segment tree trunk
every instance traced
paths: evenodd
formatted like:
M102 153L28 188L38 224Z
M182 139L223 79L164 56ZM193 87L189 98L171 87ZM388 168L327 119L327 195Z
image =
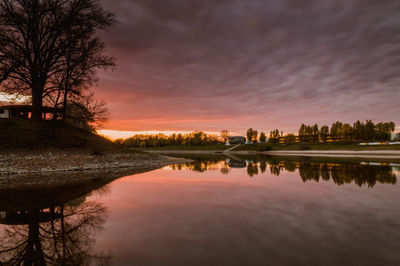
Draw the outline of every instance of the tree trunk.
M43 101L42 96L43 88L42 88L39 86L34 86L32 89L32 112L31 117L32 121L36 121L37 122L42 120L42 111Z

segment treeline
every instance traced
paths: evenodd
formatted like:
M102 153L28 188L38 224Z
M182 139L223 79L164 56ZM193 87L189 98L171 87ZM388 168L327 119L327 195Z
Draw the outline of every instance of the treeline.
M153 135L147 134L141 134L135 135L129 138L124 140L120 139L116 140L116 143L122 144L129 147L162 147L172 145L210 145L217 144L221 143L217 136L211 135L201 131L184 134L173 134L169 136L162 134L157 134Z
M331 180L338 185L348 184L353 182L360 187L366 185L369 187L374 187L376 183L389 184L397 184L397 178L390 166L373 166L369 165L365 166L356 164L341 164L331 168L327 163L313 164L302 164L299 166L294 162L285 162L283 167L278 164L270 164L271 175L272 174L279 176L281 167L287 171L293 172L297 169L299 170L299 174L303 181L303 182L312 181L320 182L320 180L327 181Z
M265 133L261 131L259 135L258 132L258 131L251 128L249 128L246 133L246 137L248 142L251 143L256 143L258 141L262 143L265 143L267 139L267 138Z
M296 142L307 143L330 142L353 143L377 141L389 141L395 129L395 122L381 122L374 124L370 119L365 122L356 121L352 126L348 123L334 122L330 128L325 125L320 127L316 124L311 126L303 124L299 127L298 136L291 134L283 135L283 132L277 129L270 132L268 143L276 143L283 142L287 144ZM211 145L225 143L229 136L228 131L223 130L219 136L208 134L202 131L198 131L186 134L173 134L168 136L164 134L143 134L135 135L125 140L121 139L116 140L116 143L122 144L131 147L160 147L176 145ZM267 135L263 132L257 133L259 131L249 128L246 133L248 143L267 143Z
M333 142L354 143L361 142L384 141L388 141L391 139L391 135L395 129L395 122L381 122L374 124L371 120L367 120L365 123L358 121L352 124L344 123L338 121L332 124L330 128L326 125L319 127L317 124L313 125L308 125L302 124L299 129L298 133L297 142L309 143L326 142ZM270 136L269 141L272 143L279 143L280 138L284 138L284 143L291 143L296 141L296 136L293 134L289 134L285 136L277 129L270 132Z
M210 170L219 170L224 174L228 174L231 168L231 164L238 164L242 163L249 177L253 177L266 172L269 166L271 175L279 176L283 170L294 173L297 169L303 182L313 181L317 182L322 181L328 181L332 180L336 185L341 185L354 183L361 187L363 186L374 187L377 183L386 184L397 184L397 177L394 173L392 167L388 166L361 165L357 164L338 164L320 163L312 163L289 161L272 160L252 161L248 162L244 161L231 161L228 163L218 159L206 161L196 159L185 164L171 166L171 170L183 170L185 169L198 172L204 172Z

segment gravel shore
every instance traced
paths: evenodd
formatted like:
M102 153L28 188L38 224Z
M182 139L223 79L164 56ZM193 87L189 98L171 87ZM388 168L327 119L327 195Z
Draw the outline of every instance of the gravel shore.
M44 150L40 151L22 151L0 152L1 159L0 164L0 175L21 174L47 173L80 171L101 170L106 170L144 168L159 168L169 164L179 163L183 160L175 158L158 155L139 152L121 152L115 151L104 154L99 154L95 155L85 151L77 150Z
M0 191L8 193L5 194L15 193L19 191L29 191L31 195L53 194L62 195L66 194L70 195L72 190L78 194L83 194L95 188L100 187L120 177L137 174L158 169L171 164L178 164L187 162L189 160L139 152L121 152L115 151L100 155L94 155L87 152L88 151L76 150L17 151L7 152L0 152L2 159L0 162ZM46 196L39 196L43 198L54 198Z

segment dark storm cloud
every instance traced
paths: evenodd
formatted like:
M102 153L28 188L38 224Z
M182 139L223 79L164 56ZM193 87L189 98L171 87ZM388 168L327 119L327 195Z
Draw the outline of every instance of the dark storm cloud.
M400 2L395 0L199 0L121 0L117 1L103 0L105 8L118 14L119 23L115 29L103 35L110 52L118 57L118 66L115 72L102 75L101 91L109 100L114 119L128 121L119 124L120 128L133 129L159 129L167 125L176 129L190 129L203 127L214 130L223 127L239 130L251 126L267 129L278 126L286 129L295 128L302 122L330 123L338 119L348 121L358 119L396 120L400 111L397 99L400 95ZM242 118L236 121L231 117ZM173 125L167 121L175 121Z

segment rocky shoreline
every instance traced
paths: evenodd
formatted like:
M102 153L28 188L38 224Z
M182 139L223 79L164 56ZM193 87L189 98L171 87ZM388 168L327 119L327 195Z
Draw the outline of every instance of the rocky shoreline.
M121 152L115 151L102 154L91 154L87 151L75 150L42 150L40 151L20 151L0 152L0 156L3 158L0 162L0 175L21 175L32 174L61 173L81 171L99 171L129 169L148 169L146 168L154 169L162 167L166 165L180 163L184 162L184 160L170 157L140 152Z
M23 191L35 194L41 193L60 194L64 195L66 191L76 191L79 195L84 189L89 191L95 188L100 187L120 177L142 173L158 169L171 164L179 164L187 162L189 160L158 155L139 152L122 152L116 151L101 155L94 155L82 150L43 150L41 151L24 151L0 152L3 159L0 163L0 191L7 191L7 195L12 192L15 193ZM43 196L45 199L49 196Z

